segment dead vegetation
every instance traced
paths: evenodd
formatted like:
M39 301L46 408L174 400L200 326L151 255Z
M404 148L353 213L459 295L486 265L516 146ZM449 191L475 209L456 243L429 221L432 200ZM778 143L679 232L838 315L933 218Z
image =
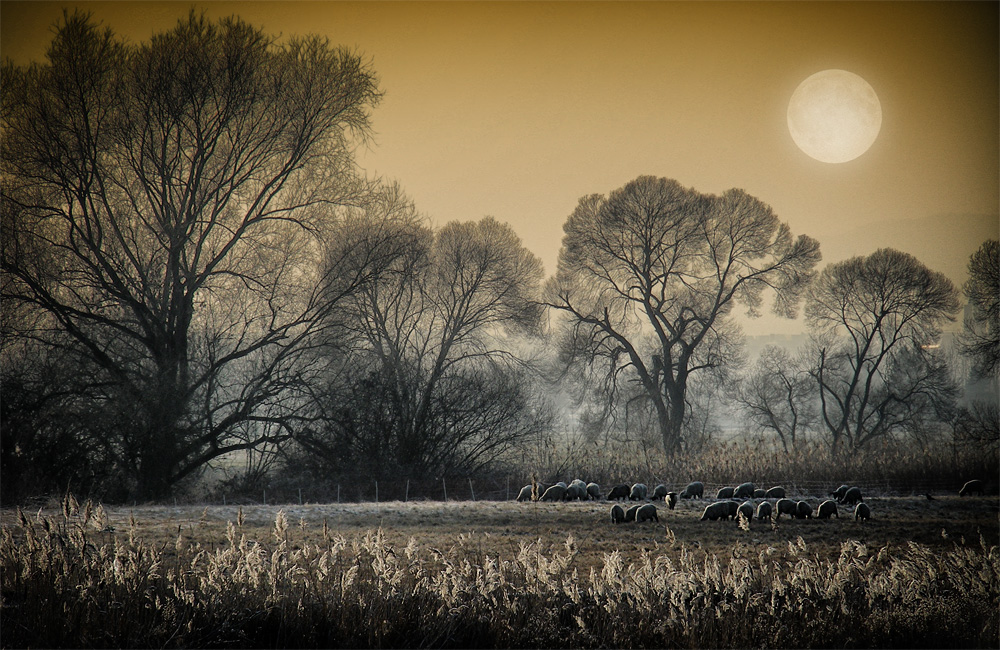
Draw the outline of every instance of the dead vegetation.
M997 499L944 497L930 501L897 497L871 500L874 520L752 522L748 529L731 522L698 522L699 503L684 502L673 512L661 508L661 523L612 525L606 502L544 504L445 502L291 506L111 509L67 498L60 511L4 511L1 550L3 647L179 647L184 646L295 647L439 646L444 647L929 647L996 647L1000 601Z

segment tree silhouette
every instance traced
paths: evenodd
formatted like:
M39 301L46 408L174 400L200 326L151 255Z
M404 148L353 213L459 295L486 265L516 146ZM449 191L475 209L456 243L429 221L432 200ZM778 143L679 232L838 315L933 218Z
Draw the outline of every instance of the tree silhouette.
M557 275L548 287L548 305L566 316L568 349L588 363L603 365L609 382L636 381L653 411L667 455L680 449L690 376L724 365L737 342L738 329L730 316L738 303L757 315L765 290L772 290L774 313L792 318L820 255L817 242L803 235L793 240L789 227L778 220L769 206L740 190L732 189L719 196L701 194L670 179L643 176L604 196L585 196L566 222Z
M975 373L984 378L995 377L1000 371L1000 240L988 240L970 257L968 268L970 276L964 286L964 292L969 301L971 312L964 322L965 328L961 339L963 353L973 360Z
M211 23L194 14L144 44L126 44L79 13L64 16L43 64L3 67L3 297L44 314L29 336L90 368L79 380L103 426L91 432L111 455L132 496L156 498L221 455L288 435L299 403L286 399L296 383L298 353L336 297L322 291L321 264L325 230L336 218L336 206L362 201L368 188L354 173L351 142L370 133L369 110L380 98L374 75L357 56L317 38L292 38L282 43L236 18ZM344 295L365 278L361 270L340 286Z
M855 257L826 267L810 288L806 303L806 319L816 330L819 340L811 373L817 382L821 403L821 416L833 449L838 450L844 442L851 450L863 447L872 440L901 430L913 429L930 410L942 414L953 402L953 388L942 360L932 352L943 323L953 319L958 307L958 293L949 279L942 274L930 270L911 255L890 249L881 249L866 257Z
M338 363L326 388L324 426L307 431L297 439L323 466L340 471L404 472L409 476L472 473L539 428L544 420L533 412L538 400L530 391L530 375L505 332L538 332L541 311L536 300L543 269L538 259L525 248L510 227L488 217L476 222L452 222L435 231L419 220L410 204L398 196L383 207L392 215L400 254L376 279L348 298L332 316L341 326L348 343L337 347L350 350ZM383 221L386 217L369 213L358 217Z

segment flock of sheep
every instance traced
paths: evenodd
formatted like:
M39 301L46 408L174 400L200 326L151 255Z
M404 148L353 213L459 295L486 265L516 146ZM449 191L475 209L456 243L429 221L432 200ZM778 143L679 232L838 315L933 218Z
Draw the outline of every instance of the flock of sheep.
M767 490L757 487L750 481L735 487L723 487L716 494L716 501L705 507L701 520L742 519L748 523L755 518L759 520L778 520L783 513L798 519L839 517L838 505L852 507L855 519L861 521L871 519L871 509L864 501L860 488L842 485L829 494L831 499L824 500L815 511L808 502L787 499L784 487L773 487ZM663 484L657 485L650 494L646 485L641 483L616 485L607 495L607 500L635 501L662 500L672 511L679 499L704 498L704 484L696 481L689 484L679 494L671 491ZM602 499L600 485L576 479L568 484L560 482L550 486L526 485L520 491L516 501L531 501L598 500ZM619 503L611 507L611 519L612 523L659 521L656 505L644 502L625 509ZM959 495L984 494L984 483L980 480L970 480L960 490ZM760 501L755 507L754 500Z

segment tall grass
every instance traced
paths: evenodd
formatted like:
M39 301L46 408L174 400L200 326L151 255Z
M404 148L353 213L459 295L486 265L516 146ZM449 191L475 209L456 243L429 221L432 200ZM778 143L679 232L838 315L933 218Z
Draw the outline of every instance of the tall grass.
M871 549L856 541L845 542L837 560L819 559L800 538L786 549L733 546L730 554L699 559L683 545L673 557L647 552L628 564L617 551L604 555L603 566L580 576L576 563L577 543L571 536L555 551L525 540L511 557L488 556L459 540L450 549L424 548L412 540L404 547L392 546L378 529L352 542L324 528L322 544L306 543L279 511L268 539L251 540L244 534L242 516L228 525L227 543L213 551L178 539L172 547L153 548L136 537L134 521L129 530L112 532L95 509L67 502L61 518L19 515L20 523L2 531L0 566L3 578L0 638L4 647L879 647L997 647L1000 602L1000 551L995 547L960 544L941 552L914 543Z

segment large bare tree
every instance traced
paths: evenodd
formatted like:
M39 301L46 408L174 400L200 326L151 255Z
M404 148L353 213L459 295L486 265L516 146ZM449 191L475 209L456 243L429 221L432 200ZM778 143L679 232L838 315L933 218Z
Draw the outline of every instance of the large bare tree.
M821 404L821 418L833 449L857 449L882 436L905 430L916 431L934 411L943 414L955 396L944 362L932 350L939 339L943 323L953 320L959 306L957 291L947 276L929 269L911 255L891 249L880 249L868 256L855 257L826 267L810 288L806 303L806 319L815 330L818 343L811 373L817 382Z
M542 273L541 263L523 245L510 227L488 217L476 222L452 222L435 231L426 225L402 195L378 208L394 215L400 254L392 265L384 267L376 282L368 283L342 304L343 309L332 314L351 343L337 346L334 351L349 349L328 389L326 426L299 437L300 442L327 466L344 471L353 468L384 472L405 472L414 476L474 472L533 432L545 421L535 410L538 401L530 389L531 378L510 334L538 332L540 312L537 300ZM385 222L386 216L369 212L360 216Z
M355 269L332 296L321 274L340 271L325 258L323 241L340 205L361 202L367 186L355 173L351 150L370 133L370 109L381 97L374 74L357 55L313 36L281 42L236 18L211 23L193 12L174 29L132 46L82 14L67 14L57 29L45 63L3 67L2 131L4 300L28 305L45 316L29 335L92 367L85 390L95 393L91 408L114 426L100 434L135 497L162 497L178 482L221 455L288 435L298 406L285 398L296 382L296 357L329 306L365 279L367 268ZM247 435L257 422L270 434Z
M788 226L780 221L768 205L740 190L732 189L719 196L701 194L670 179L643 176L610 193L584 197L566 223L557 275L549 285L548 305L566 316L570 346L588 362L603 363L610 383L636 382L653 410L665 452L670 456L681 447L688 386L693 374L723 366L740 341L732 313L736 305L743 305L752 316L758 313L766 289L772 292L774 313L792 318L820 256L817 242L804 235L794 239Z

